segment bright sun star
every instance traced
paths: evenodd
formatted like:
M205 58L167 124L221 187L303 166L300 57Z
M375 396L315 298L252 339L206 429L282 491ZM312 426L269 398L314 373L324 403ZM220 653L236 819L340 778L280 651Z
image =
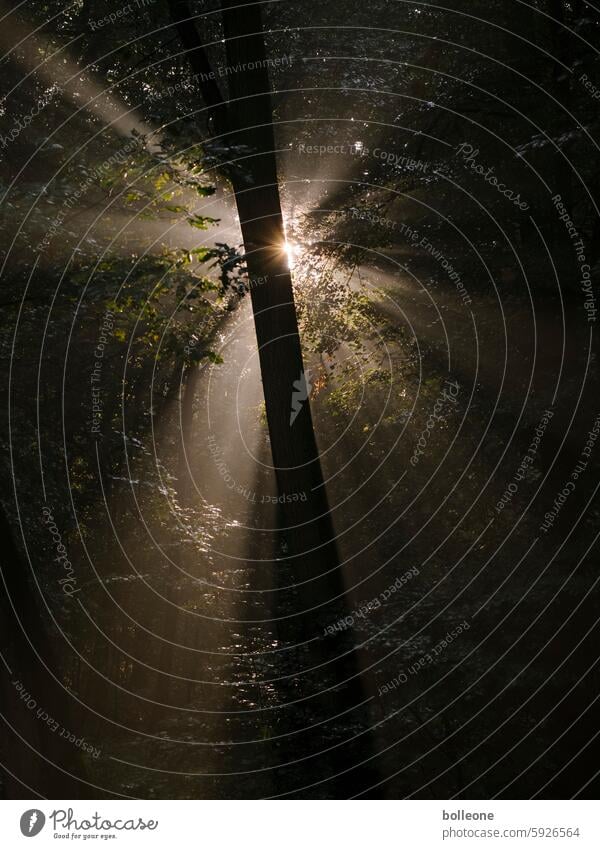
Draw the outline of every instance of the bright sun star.
M286 240L284 244L284 251L287 257L288 266L290 270L294 268L295 262L300 252L299 246Z

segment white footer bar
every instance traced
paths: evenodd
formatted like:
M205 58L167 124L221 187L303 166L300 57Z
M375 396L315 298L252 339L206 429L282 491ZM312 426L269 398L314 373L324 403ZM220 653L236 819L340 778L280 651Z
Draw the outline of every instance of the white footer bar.
M142 847L230 849L374 849L428 849L438 847L513 847L560 847L564 849L600 848L599 804L591 801L480 801L458 802L436 801L113 801L0 801L0 846L8 848L74 844Z

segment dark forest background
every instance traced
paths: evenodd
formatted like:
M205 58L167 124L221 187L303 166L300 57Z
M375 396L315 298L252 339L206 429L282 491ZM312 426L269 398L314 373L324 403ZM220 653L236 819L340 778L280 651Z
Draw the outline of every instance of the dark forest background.
M260 78L244 65L244 37L232 37L232 3L156 0L0 3L1 359L1 787L5 798L244 798L279 797L469 798L592 797L598 792L597 629L599 416L595 301L600 263L600 12L589 2L330 2L282 0L261 3L278 180L287 244L275 245L291 269L314 426L337 545L318 561L299 553L272 467L270 402L288 415L290 401L262 387L252 308L269 295L240 229L240 197L254 185L252 136L229 131L243 88ZM264 116L266 100L248 95L246 117ZM333 578L314 578L331 562Z

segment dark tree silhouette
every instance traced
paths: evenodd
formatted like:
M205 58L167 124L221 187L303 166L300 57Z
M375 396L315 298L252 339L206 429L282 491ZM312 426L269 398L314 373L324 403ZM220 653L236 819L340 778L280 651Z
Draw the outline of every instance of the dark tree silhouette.
M346 633L323 639L323 625L337 621L347 613L342 576L310 408L290 270L285 249L285 231L278 184L271 99L260 4L239 5L235 0L223 0L222 7L227 66L241 70L229 76L229 102L227 106L210 75L202 90L205 102L213 108L210 124L238 162L226 171L233 187L245 249L273 462L280 496L279 521L282 532L282 561L293 570L282 573L295 584L299 613L278 626L282 638L303 640L312 657L319 656L325 667L311 701L314 720L335 725L335 713L354 705L358 710L357 720L364 725L369 720L361 713L365 698L356 655ZM352 761L352 747L334 747L329 756L334 794L345 797L376 784L369 740L360 735L361 755ZM186 0L170 0L170 7L188 57L200 80L206 79L209 66Z
M294 563L298 580L310 583L310 598L341 595L342 591L338 556L308 398L303 399L304 367L290 271L284 247L285 232L278 186L271 99L260 4L222 3L227 66L244 70L229 75L229 103L225 101L214 79L188 4L185 0L170 0L170 8L188 58L199 79L203 97L212 114L210 124L238 161L228 174L233 186L246 254L247 269L250 280L261 280L261 285L250 285L272 454L279 492L283 499L281 510L287 558ZM291 412L294 393L299 396L299 408L291 425Z

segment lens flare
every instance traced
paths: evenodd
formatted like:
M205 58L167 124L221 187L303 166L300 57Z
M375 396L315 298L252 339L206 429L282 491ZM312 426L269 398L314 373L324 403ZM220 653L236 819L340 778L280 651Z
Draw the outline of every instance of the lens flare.
M287 257L288 267L292 270L300 253L300 249L299 246L293 243L286 240L284 244L283 249Z

